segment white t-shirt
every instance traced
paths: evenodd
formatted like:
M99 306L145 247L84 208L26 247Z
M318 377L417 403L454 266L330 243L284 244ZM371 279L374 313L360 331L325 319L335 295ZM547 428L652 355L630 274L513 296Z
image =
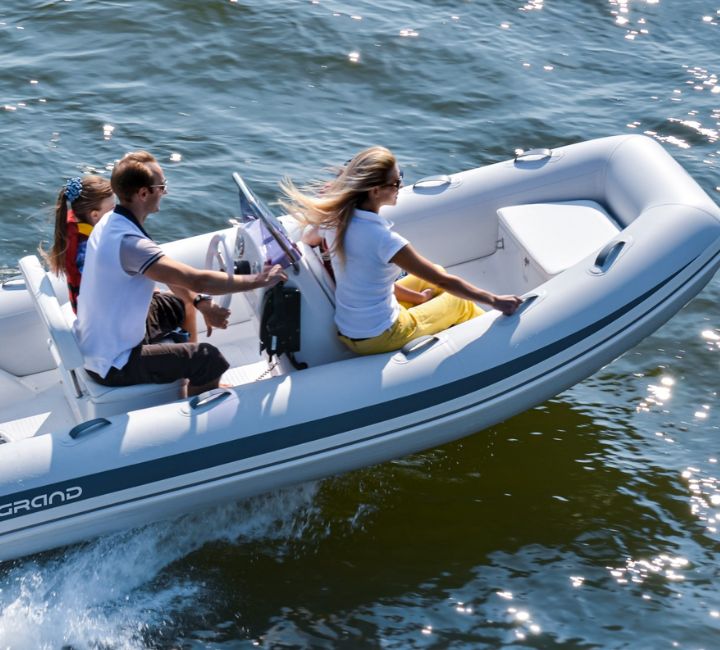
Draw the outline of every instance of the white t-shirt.
M394 295L394 283L400 275L401 269L389 261L395 254L409 243L406 239L392 230L392 223L378 214L356 208L345 234L345 262L332 255L331 259L336 281L335 302L335 322L340 333L351 338L371 338L380 334L390 327L398 317L400 307ZM322 232L332 249L335 239L335 230L328 230Z

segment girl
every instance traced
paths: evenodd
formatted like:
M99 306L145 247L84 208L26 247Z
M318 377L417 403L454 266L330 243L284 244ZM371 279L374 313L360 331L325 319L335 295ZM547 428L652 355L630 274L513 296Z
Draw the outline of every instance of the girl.
M336 178L323 185L316 195L300 192L288 178L280 185L288 199L281 202L291 215L300 213L300 218L312 227L304 238L306 243L316 246L323 235L328 240L336 281L336 305L335 320L340 340L349 348L358 354L375 354L399 349L410 340L440 331L478 316L484 312L473 303L482 302L510 316L522 302L518 296L492 294L448 273L417 253L407 240L392 230L392 224L379 214L381 206L396 204L403 178L394 156L388 149L376 146L360 152L347 164ZM402 268L410 275L395 283Z
M59 193L56 204L54 238L53 244L49 252L41 251L46 259L51 270L58 275L62 274L66 276L72 310L77 311L77 300L88 238L93 227L104 214L112 210L114 206L113 192L109 180L95 175L88 175L83 177L77 177L67 180Z
M67 280L70 301L73 311L77 314L77 304L88 239L95 225L103 215L113 210L115 199L110 181L100 176L88 175L68 179L58 194L55 212L55 228L53 245L49 252L39 249L50 268L57 275L64 274ZM181 341L197 342L198 334L196 319L197 308L192 296L186 291L178 289L179 298L159 291L153 295L154 313L171 314L182 313L183 329L169 335ZM211 307L205 307L202 311L209 337L214 327L226 328L229 311L211 303ZM157 332L159 324L149 319L147 323L148 333Z

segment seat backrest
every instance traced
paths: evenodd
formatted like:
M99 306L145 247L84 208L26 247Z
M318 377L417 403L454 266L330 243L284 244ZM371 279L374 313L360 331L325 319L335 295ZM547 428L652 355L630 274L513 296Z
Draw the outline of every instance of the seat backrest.
M463 182L460 174L447 179L450 183L425 187L417 184L401 190L396 206L383 206L382 216L394 222L394 230L407 239L418 252L435 263L447 268L494 254L497 248L499 224L497 214L478 198L478 191L473 182Z
M52 281L36 256L30 255L21 259L19 265L27 287L39 316L47 328L57 353L65 369L71 371L83 367L84 359L79 347L72 328L65 317L54 289Z
M83 368L84 362L72 325L63 310L54 289L50 275L44 271L37 257L29 256L20 260L20 268L37 312L50 335L50 350L57 364L61 379L61 383L69 405L78 423L98 417L105 417L176 400L183 380L163 384L144 384L122 387L109 387L95 383Z

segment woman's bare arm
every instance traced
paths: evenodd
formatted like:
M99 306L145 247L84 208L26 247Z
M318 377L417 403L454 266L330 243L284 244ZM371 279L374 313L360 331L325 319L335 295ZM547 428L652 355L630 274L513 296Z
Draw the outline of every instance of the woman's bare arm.
M391 258L391 261L406 271L437 286L441 289L453 295L469 300L486 304L498 310L507 315L514 313L522 302L520 297L513 295L498 295L475 286L459 277L445 272L415 251L411 244L407 244Z

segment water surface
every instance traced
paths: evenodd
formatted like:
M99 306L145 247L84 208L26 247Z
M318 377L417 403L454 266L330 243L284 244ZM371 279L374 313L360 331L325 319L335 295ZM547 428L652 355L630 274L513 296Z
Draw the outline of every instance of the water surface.
M520 648L714 648L720 638L719 560L720 454L717 382L720 353L720 281L716 278L666 326L589 379L531 411L458 442L401 460L0 566L0 646L12 648ZM0 10L0 121L2 210L0 276L16 274L17 259L50 237L52 204L64 178L93 169L105 173L126 150L144 147L158 155L172 186L161 211L147 223L156 239L166 241L221 227L236 208L231 172L240 171L264 199L273 200L283 174L303 183L371 143L393 148L410 180L507 159L517 148L548 147L619 133L645 133L661 142L717 202L720 195L718 131L720 127L720 5L717 0L547 0L338 2L329 0L248 2L169 0L6 0Z

